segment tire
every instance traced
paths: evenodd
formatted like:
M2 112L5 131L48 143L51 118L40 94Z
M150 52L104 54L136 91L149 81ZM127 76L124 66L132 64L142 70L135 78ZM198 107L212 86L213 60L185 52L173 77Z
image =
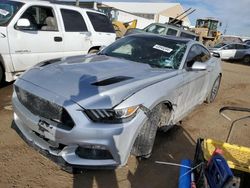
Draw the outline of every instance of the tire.
M250 63L250 55L246 55L243 59L243 63Z
M213 84L212 88L206 100L207 103L211 103L214 102L214 101L216 97L217 96L221 81L221 75L219 75L216 79L214 83Z
M138 157L144 158L148 158L152 155L151 154L153 147L158 126L160 123L161 118L161 114L162 104L158 105L150 112L148 119L144 124L141 129L136 139L131 151L132 154Z
M87 53L90 54L96 54L98 51L99 53L99 49L92 49Z
M0 63L0 84L2 85L3 84L5 80L5 76L4 73L5 73L3 68Z

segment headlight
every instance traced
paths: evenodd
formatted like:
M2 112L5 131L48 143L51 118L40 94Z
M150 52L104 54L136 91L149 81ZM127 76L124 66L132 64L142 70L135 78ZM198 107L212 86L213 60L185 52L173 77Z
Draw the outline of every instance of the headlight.
M84 111L90 119L96 122L109 123L121 123L126 122L134 118L136 114L138 109L139 109L139 106L133 106L131 107L120 109L96 109L86 110Z

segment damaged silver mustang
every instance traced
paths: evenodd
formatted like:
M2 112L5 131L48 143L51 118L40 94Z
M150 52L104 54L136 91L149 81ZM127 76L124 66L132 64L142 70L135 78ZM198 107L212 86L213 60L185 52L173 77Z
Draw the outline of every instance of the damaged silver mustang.
M162 127L167 129L182 119L196 106L206 101L213 102L217 94L220 85L221 75L220 59L211 56L209 51L202 45L192 40L149 34L136 34L118 40L95 55L80 56L64 58L41 63L27 71L15 82L13 96L14 118L13 126L26 142L63 166L80 168L115 167L125 165L130 154L147 158L151 155L157 128Z

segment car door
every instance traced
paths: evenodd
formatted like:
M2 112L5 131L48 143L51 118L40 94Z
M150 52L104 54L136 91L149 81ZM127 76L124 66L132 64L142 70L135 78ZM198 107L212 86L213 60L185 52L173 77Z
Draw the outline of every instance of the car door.
M103 46L103 45L107 46L115 41L116 36L114 28L107 16L99 13L87 11L86 14L86 16L88 16L90 22L89 25L93 27L93 31L92 33L91 40L94 46Z
M234 59L241 59L246 55L247 47L246 45L242 44L238 44L234 45L236 46L236 53L234 57Z
M91 45L90 36L91 33L89 32L88 31L85 21L81 13L77 10L73 10L64 8L61 8L57 11L60 11L62 17L62 21L64 26L63 37L64 35L64 42L65 46L64 47L64 54L65 56L69 56L87 54L89 49Z
M27 69L44 60L56 58L62 56L63 52L63 45L62 34L59 28L58 22L58 18L55 13L53 5L49 6L40 6L36 5L34 6L30 6L21 14L20 18L28 20L30 22L30 26L24 27L18 27L16 22L12 25L8 27L9 43L10 49L10 53L12 58L13 64L15 71L22 71Z
M220 53L221 59L234 59L236 52L236 45L234 44L229 44L225 46L224 46L221 51Z
M177 106L175 112L175 119L180 120L195 106L198 104L202 103L205 99L207 91L207 88L209 80L209 76L210 68L209 68L205 70L192 70L192 65L196 62L204 63L208 64L210 57L210 53L203 47L200 45L196 44L191 47L189 51L184 65L182 70L183 82L180 88L179 89L179 95L177 99Z

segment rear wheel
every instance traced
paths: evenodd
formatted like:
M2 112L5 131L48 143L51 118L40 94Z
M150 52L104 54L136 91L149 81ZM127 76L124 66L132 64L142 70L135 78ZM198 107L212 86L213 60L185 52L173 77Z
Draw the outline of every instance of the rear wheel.
M134 155L138 157L145 158L149 158L151 155L154 143L157 130L161 122L163 106L162 104L158 104L150 113L148 119L144 124L141 129L136 139L132 149L131 152ZM169 111L166 112L169 113Z
M250 63L250 55L246 55L243 59L243 62L246 63Z
M220 85L221 79L221 75L219 75L215 81L213 85L209 95L206 100L207 103L212 103L215 99L218 93L218 92Z

